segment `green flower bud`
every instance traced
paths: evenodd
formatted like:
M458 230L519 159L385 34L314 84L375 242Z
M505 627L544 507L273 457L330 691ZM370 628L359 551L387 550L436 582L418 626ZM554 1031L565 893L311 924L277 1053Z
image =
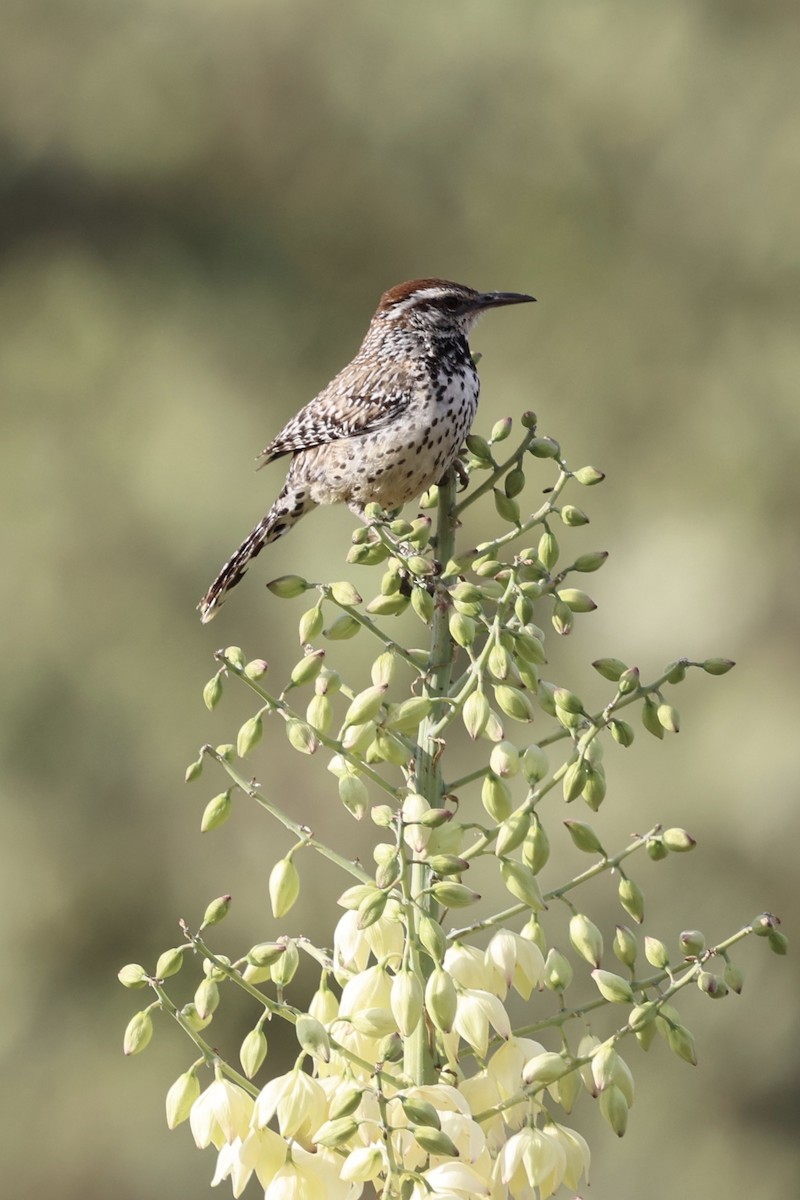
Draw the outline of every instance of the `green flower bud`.
M372 615L398 615L404 611L409 606L409 597L401 593L388 596L378 595L367 606L366 611Z
M504 564L491 557L484 556L477 559L474 563L472 568L477 575L482 578L495 578L503 568Z
M149 978L143 966L135 963L131 963L120 969L117 976L120 982L124 987L132 989L145 987L148 984Z
M466 907L480 899L480 895L461 883L444 880L433 883L430 890L437 902L448 908L459 908Z
M736 665L734 661L722 658L711 658L704 661L701 665L703 670L709 674L717 676L724 675Z
M663 841L668 850L679 853L683 852L687 852L693 849L697 843L695 839L684 829L675 827L665 830L662 836Z
M457 1147L449 1136L441 1130L434 1129L428 1126L419 1126L412 1128L413 1136L423 1150L430 1154L440 1156L457 1157L459 1152Z
M319 748L319 742L312 728L304 721L294 718L289 718L285 723L285 732L290 745L298 752L311 755Z
M393 977L390 995L390 1007L402 1037L410 1037L419 1024L423 1010L423 991L421 981L415 973L407 970L401 970Z
M570 763L565 772L562 782L562 789L565 802L569 803L575 800L581 793L586 785L587 777L587 769L585 763L577 759Z
M254 681L261 679L268 672L268 664L266 660L262 659L256 659L247 663L244 669L244 673L247 678Z
M593 812L597 812L605 797L607 787L605 773L601 766L588 766L586 773L586 781L582 793L584 801Z
M517 721L527 723L532 721L534 717L533 705L528 694L517 688L504 684L498 684L493 689L496 702L503 713Z
M298 1017L295 1027L296 1036L300 1047L314 1058L326 1063L330 1061L331 1054L330 1041L327 1031L320 1021L308 1014L303 1014Z
M590 825L578 821L567 820L563 822L576 848L586 853L598 853L605 857L606 853L596 833Z
M514 498L524 490L526 481L524 472L520 467L515 467L510 471L506 477L504 487L506 496L510 498Z
M644 899L642 891L634 881L623 877L619 882L618 894L621 905L637 923L641 924L644 918Z
M362 883L364 884L356 884L346 889L339 897L337 903L342 907L351 911L358 909L364 899L375 892L375 888L373 884Z
M511 815L513 808L511 794L508 786L494 775L490 773L484 777L481 793L481 801L485 809L495 822L499 824L504 821Z
M240 1048L240 1062L246 1078L251 1079L255 1076L265 1060L267 1053L267 1039L261 1028L253 1028L246 1036Z
M328 627L324 629L324 636L329 640L335 641L340 640L347 640L357 635L362 627L359 621L350 614L344 613L334 620Z
M354 754L363 754L373 742L376 730L376 725L374 721L368 721L363 724L347 726L341 740L344 748Z
M536 914L531 914L526 923L520 932L520 936L526 940L532 941L539 949L544 956L547 952L547 946L543 930Z
M513 422L511 417L505 417L496 422L493 426L490 436L490 442L495 443L505 440L509 435L512 428Z
M522 857L524 863L535 875L539 873L548 861L550 854L550 843L546 832L537 815L533 813L529 831L523 842Z
M253 946L246 955L246 962L258 967L270 967L283 955L286 947L284 943L276 942L265 942Z
M373 719L379 712L383 704L387 689L385 685L373 685L356 695L345 714L344 726L362 724Z
M357 1110L361 1102L364 1089L352 1084L341 1088L337 1088L332 1097L329 1108L330 1118L335 1120L350 1116Z
M548 437L541 437L531 441L528 448L535 457L542 458L552 458L557 457L560 453L560 447L557 441Z
M640 1031L650 1026L655 1033L655 1019L658 1014L658 1003L651 1001L634 1006L629 1013L627 1025L630 1029L636 1032Z
M556 632L561 636L568 636L571 632L574 625L574 618L571 608L561 600L557 598L554 604L551 618L551 622Z
M573 477L581 484L585 486L593 486L605 479L605 474L592 466L585 466L573 472Z
M306 710L306 721L312 730L325 734L330 729L333 718L333 707L328 694L315 694L310 701Z
M429 625L433 618L435 606L434 598L425 588L419 587L415 587L411 594L411 606L415 613L425 625Z
M205 911L201 927L203 929L217 924L223 920L227 915L229 911L232 898L231 895L227 894L212 901L207 907Z
M785 956L788 951L788 938L782 933L776 930L772 930L768 936L768 944L773 953L779 956Z
M166 1115L167 1125L170 1130L174 1129L188 1118L192 1106L200 1093L200 1085L196 1076L192 1071L188 1071L177 1078L169 1089L166 1098Z
M618 689L621 695L627 695L636 691L640 685L640 673L638 667L632 667L626 669L620 676L618 680Z
M292 668L290 676L292 683L296 686L301 686L315 679L322 667L325 655L325 650L317 650L307 654Z
M490 447L487 441L478 435L474 434L470 434L466 439L466 446L469 451L482 467L489 467L493 465L493 459Z
M279 989L286 988L294 977L299 966L299 951L294 941L286 940L284 954L274 962L270 968L270 977Z
M679 660L669 665L666 671L666 680L671 684L676 684L682 682L685 678L688 664L686 660Z
M203 759L202 756L188 766L185 772L184 781L188 784L201 776L203 769Z
M666 730L670 732L677 733L680 727L680 719L677 709L673 706L667 703L662 703L657 706L656 712L657 718L661 726Z
M123 1051L126 1056L138 1054L146 1048L152 1038L153 1030L152 1020L148 1011L144 1010L133 1016L126 1027L123 1043Z
M159 957L156 964L155 975L156 978L162 980L177 974L182 968L184 956L184 948L180 947L168 950L162 953Z
M245 657L241 648L237 646L230 646L224 649L221 656L217 655L216 657L220 657L227 663L234 668L239 670L243 670L245 665Z
M695 957L704 951L706 943L705 938L702 932L698 930L688 930L681 932L679 940L680 947L685 956L690 957Z
M452 810L444 808L435 808L423 813L419 821L421 825L431 829L437 829L446 824L451 820L454 814Z
M514 644L519 657L534 665L543 665L546 661L545 651L541 639L526 633L519 633L514 640Z
M441 1121L438 1113L432 1104L416 1096L401 1095L399 1097L400 1103L407 1118L412 1124L437 1129L441 1129Z
M273 580L267 583L267 588L275 595L281 598L294 598L302 594L310 586L305 579L297 575L284 575Z
M468 647L474 642L477 632L475 621L471 618L455 611L450 614L448 623L451 636L456 643L463 647Z
M514 611L518 621L522 624L527 624L532 618L534 611L533 601L524 595L518 595L515 601Z
M522 1070L522 1080L527 1085L537 1087L547 1086L564 1076L571 1069L570 1065L561 1054L553 1052L543 1052L526 1061Z
M425 1008L434 1026L441 1032L448 1033L452 1030L457 1008L457 993L452 978L446 970L440 966L436 966L428 978L425 987Z
M637 955L637 944L635 936L629 928L617 924L612 948L615 955L622 964L632 969L635 963Z
M522 807L514 812L500 824L494 853L499 857L507 856L523 843L530 827L531 819L530 811L526 807Z
M550 530L546 530L540 537L537 549L537 556L547 571L551 571L557 562L560 553L558 542L554 534Z
M569 527L578 527L589 523L589 518L585 512L576 506L570 504L566 504L561 507L560 514L563 523Z
M441 853L439 854L428 854L427 863L434 874L440 876L459 875L469 868L469 861L453 854Z
M535 430L537 422L537 416L533 411L527 410L521 416L520 420L523 427L529 430Z
M630 724L619 719L612 719L609 723L612 738L619 744L626 748L632 744L634 739L634 731Z
M573 968L567 959L556 949L552 948L548 951L545 961L545 972L544 979L545 985L550 991L562 992L568 988L573 978Z
M592 663L593 668L606 679L616 683L628 668L621 660L615 658L609 657L605 658L599 658Z
M362 598L353 585L348 581L333 582L330 586L330 592L333 599L336 603L342 606L357 606L362 603Z
M206 978L200 982L194 996L194 1004L200 1020L205 1020L214 1014L217 1008L220 1000L218 984L212 978Z
M301 617L298 626L299 640L302 645L310 642L322 632L323 626L323 616L320 602L312 608L306 611Z
M339 796L346 809L358 820L362 819L367 810L369 795L368 790L361 778L350 772L341 775L338 781L338 788Z
M379 727L376 731L375 738L372 744L368 749L366 759L368 763L379 761L383 761L402 766L406 764L409 758L409 750L399 737L383 727Z
M590 573L600 569L608 557L608 551L596 551L586 553L577 557L573 564L573 569L582 573Z
M422 945L436 964L440 965L446 950L446 937L440 924L429 916L424 915L419 918L418 935Z
M545 753L537 744L531 744L525 750L521 759L521 767L523 775L527 782L532 785L539 781L548 773L548 761Z
M462 719L470 738L474 740L478 738L484 730L489 717L489 704L483 692L475 691L470 694L464 703L462 711Z
M396 705L390 706L387 727L399 733L408 734L415 734L421 721L430 714L433 708L433 701L426 696L411 697Z
M663 969L667 967L669 962L669 957L667 949L663 942L654 937L647 935L645 938L644 950L646 959L650 964L658 969Z
M698 975L696 981L699 989L713 999L718 999L723 997L728 994L728 986L724 979L719 977L708 971L701 971Z
M365 929L370 927L383 915L389 898L386 893L376 887L364 898L358 908L358 918L357 925L359 929Z
M568 712L579 714L583 714L584 710L583 702L576 694L563 687L556 687L553 693L553 696L556 706Z
M212 798L205 807L201 820L201 832L207 832L221 826L230 816L232 809L232 788Z
M487 666L490 674L499 682L507 681L514 671L514 666L507 650L501 643L495 643L491 648L487 661Z
M591 973L597 987L603 997L613 1003L633 1003L633 993L630 983L623 978L611 972L595 969Z
M619 1137L623 1136L627 1128L628 1112L629 1106L621 1089L617 1085L613 1085L600 1092L599 1103L601 1113L615 1134Z
M490 768L495 775L501 778L509 778L518 774L520 767L520 757L518 749L512 742L505 740L494 745L490 754Z
M235 747L231 744L221 744L216 747L216 754L225 762L232 762L235 756Z
M272 869L269 880L269 892L273 916L278 919L284 916L292 908L298 897L300 889L300 881L298 872L291 858L287 856L276 863Z
M204 1018L201 1018L194 1003L189 1002L180 1009L180 1015L192 1031L199 1032L207 1026L211 1022L212 1018L210 1015Z
M597 604L593 600L587 593L579 589L573 588L564 588L557 592L558 599L569 608L571 612L584 613L593 611L597 608Z
M646 844L646 851L650 859L654 861L660 861L668 856L668 851L661 837L655 836L647 839Z
M526 864L518 863L507 859L501 861L501 874L505 887L515 898L535 911L541 911L546 908L539 885L533 872Z
M724 979L729 988L739 995L742 991L744 982L744 976L742 970L738 965L731 962L726 962L724 972Z
M431 559L422 555L411 555L406 561L406 566L409 572L417 578L431 575L434 569L434 565Z
M597 968L600 964L603 953L603 937L598 927L587 917L583 914L577 913L571 917L569 925L569 937L574 948L589 964Z
M240 729L237 736L236 752L239 758L245 758L258 743L263 735L263 725L261 713L258 713L243 724Z
M428 545L432 532L432 520L428 517L421 517L415 519L411 524L409 532L406 536L406 540L415 545L422 548Z
M686 1027L676 1023L667 1025L667 1041L671 1051L691 1065L697 1065L697 1059L694 1038Z
M780 922L773 914L767 913L763 913L753 920L751 927L755 936L768 937Z
M659 719L658 714L658 707L654 701L648 696L644 699L641 715L642 723L645 729L654 736L659 739L663 739L664 733L664 728Z
M334 1149L350 1141L358 1131L358 1122L352 1117L344 1117L342 1118L329 1120L323 1123L313 1138L314 1143L329 1149Z
M206 706L209 710L213 710L222 698L223 690L223 686L221 676L223 672L219 671L205 685L203 691L203 699Z
M495 488L493 494L496 510L501 519L516 525L520 525L520 512L519 503L514 499L508 497L505 492Z

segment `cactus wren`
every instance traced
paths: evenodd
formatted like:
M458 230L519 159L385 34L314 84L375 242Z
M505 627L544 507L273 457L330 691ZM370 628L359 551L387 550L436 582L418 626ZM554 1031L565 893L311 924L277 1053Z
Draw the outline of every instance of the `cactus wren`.
M480 293L463 285L439 279L421 279L400 284L384 293L356 357L286 425L259 456L261 466L290 453L292 459L283 489L268 512L223 567L197 608L204 623L214 618L227 592L239 582L250 562L264 546L285 534L302 516L318 505L343 502L362 520L365 506L374 501L387 510L397 509L440 480L452 466L475 417L480 385L466 338L477 318L489 308L533 301L530 295L500 292Z

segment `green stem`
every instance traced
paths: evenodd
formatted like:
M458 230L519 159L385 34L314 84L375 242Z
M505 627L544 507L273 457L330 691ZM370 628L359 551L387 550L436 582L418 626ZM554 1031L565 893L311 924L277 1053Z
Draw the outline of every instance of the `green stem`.
M449 630L449 595L439 580L436 589L427 675L429 696L436 702L447 696L450 684L453 655L453 645ZM442 714L442 703L435 703L431 714L420 724L415 762L415 787L432 807L440 807L443 787L439 762L442 746L435 732ZM417 933L418 913L432 913L432 901L426 893L431 881L431 871L425 862L417 860L407 865L407 891L412 902L408 907L409 967L422 981L423 971ZM436 557L443 565L453 557L455 522L454 512L455 482L451 474L447 482L439 486L435 546ZM425 1022L420 1022L405 1044L404 1071L418 1085L434 1082L431 1058L427 1040Z
M508 459L494 467L484 482L480 485L459 503L452 508L453 519L459 517L464 510L492 489L497 481L516 463L522 459L530 444L537 436L536 431L532 429L527 431L526 435L521 443ZM448 559L442 558L443 563Z

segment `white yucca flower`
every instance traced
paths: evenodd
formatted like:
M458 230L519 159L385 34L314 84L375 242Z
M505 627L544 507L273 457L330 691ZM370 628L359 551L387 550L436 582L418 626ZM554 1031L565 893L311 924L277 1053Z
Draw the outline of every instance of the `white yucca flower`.
M485 952L485 960L500 974L507 988L512 986L526 1000L530 997L531 991L543 980L545 965L543 955L536 944L511 931L499 930L493 935Z
M459 1092L466 1101L472 1114L484 1113L498 1105L502 1100L496 1081L487 1071L483 1070L475 1075L459 1083ZM481 1126L489 1148L495 1156L505 1139L506 1135L503 1116L499 1113L494 1116L481 1122Z
M508 1014L497 996L485 990L465 988L459 994L454 1029L462 1038L470 1044L480 1057L485 1057L488 1047L490 1024L504 1040L510 1037L511 1029Z
M485 954L476 947L460 943L448 947L443 960L443 966L456 982L467 988L489 991L498 996L505 995L506 990L501 974L491 962L487 962Z
M243 1089L221 1077L214 1080L193 1103L189 1116L190 1127L196 1144L200 1149L212 1144L219 1150L224 1143L232 1143L238 1138L242 1139L247 1136L253 1109L253 1100Z
M264 1129L276 1113L281 1136L310 1145L312 1136L328 1116L327 1100L321 1083L296 1067L291 1071L268 1082L256 1098L252 1119L254 1128Z
M366 967L371 952L365 931L358 927L359 914L356 909L348 909L342 916L335 927L333 941L334 972L338 981L342 983L346 982L352 972L359 972Z

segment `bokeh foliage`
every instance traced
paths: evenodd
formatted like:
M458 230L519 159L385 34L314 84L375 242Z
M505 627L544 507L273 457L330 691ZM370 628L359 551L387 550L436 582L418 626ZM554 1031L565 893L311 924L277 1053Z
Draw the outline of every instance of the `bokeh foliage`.
M8 1111L2 1124L7 1184L16 1194L136 1198L207 1186L204 1164L166 1133L151 1103L182 1066L152 1059L133 1072L120 1059L117 1032L127 1008L112 975L152 931L153 949L171 941L164 913L198 914L210 893L234 892L241 927L266 907L257 819L237 821L210 846L190 829L180 771L204 732L199 692L217 644L238 641L255 653L294 653L288 630L264 629L263 580L290 570L340 578L351 525L347 513L317 513L268 553L215 624L202 631L192 607L218 565L272 499L280 468L251 476L251 457L353 352L381 289L404 278L437 273L481 287L531 290L540 302L529 316L482 326L483 421L535 407L545 428L610 476L595 505L585 548L606 545L616 561L594 591L600 606L565 648L559 676L568 680L570 660L614 652L649 669L677 655L727 654L740 664L721 688L690 693L692 720L678 747L639 748L626 780L633 829L656 821L665 806L701 840L704 910L748 919L765 904L788 919L796 905L797 788L792 717L797 658L797 282L794 5L741 0L402 4L314 3L310 0L136 0L99 6L86 0L9 1L0 17L0 136L3 140L0 305L4 597L3 792L5 796L2 1049ZM797 1010L787 969L769 960L774 1003L767 1032L745 989L735 1027L753 1022L748 1040L730 1041L730 1025L693 1013L706 1052L701 1083L679 1108L652 1105L621 1148L609 1143L621 1194L664 1196L675 1187L667 1156L696 1194L714 1187L781 1195L795 1168ZM297 926L310 930L336 885L322 870ZM271 765L276 788L292 789L289 751ZM697 883L687 870L685 906L694 911ZM321 834L339 818L321 811Z

